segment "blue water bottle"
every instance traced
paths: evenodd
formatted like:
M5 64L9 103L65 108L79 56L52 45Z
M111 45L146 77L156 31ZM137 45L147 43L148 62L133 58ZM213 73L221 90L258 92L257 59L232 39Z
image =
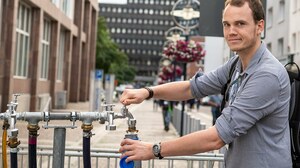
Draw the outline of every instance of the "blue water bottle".
M141 161L131 161L127 163L125 162L127 161L125 161L127 157L125 157L121 159L120 162L120 168L142 168L142 164ZM128 138L128 139L139 140L137 133L133 133L132 132L125 134L125 139Z

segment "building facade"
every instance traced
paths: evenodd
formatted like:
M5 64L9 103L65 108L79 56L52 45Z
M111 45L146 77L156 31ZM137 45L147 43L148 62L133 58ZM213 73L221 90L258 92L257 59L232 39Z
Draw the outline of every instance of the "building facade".
M295 62L297 62L298 65L300 65L300 26L299 22L300 18L300 0L291 0L290 11L290 17L289 38L289 43L290 49L289 53Z
M118 44L121 50L129 56L129 64L134 66L137 72L135 80L136 82L147 83L153 83L156 79L158 71L159 63L164 44L166 41L166 32L171 28L175 26L175 23L171 15L171 11L173 6L177 0L164 0L160 1L156 0L128 0L126 4L116 4L100 3L99 6L99 15L102 16L106 19L107 25L113 41ZM189 35L195 35L197 30L192 30Z
M46 104L51 97L51 105L55 108L62 108L69 102L87 101L89 97L89 77L90 71L94 69L95 63L96 30L98 13L98 4L97 0L13 0L1 0L0 5L0 28L0 93L1 111L6 110L7 104L12 98L12 94L20 93L18 110L23 111L40 111Z
M294 19L292 7L296 1L284 0L280 0L276 1L268 0L267 2L266 17L266 33L264 41L265 41L268 48L283 65L299 56L292 56L296 47L299 51L299 46L297 47L296 44L291 44L293 43L291 39L293 39L295 34L297 28L295 27L298 23L299 17ZM299 60L297 63L300 64ZM299 2L299 0L295 0Z

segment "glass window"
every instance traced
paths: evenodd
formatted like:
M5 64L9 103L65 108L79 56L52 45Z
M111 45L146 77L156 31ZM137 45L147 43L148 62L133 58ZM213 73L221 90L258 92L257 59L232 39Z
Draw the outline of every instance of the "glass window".
M297 38L296 33L293 33L292 38L292 44L293 48L292 46L292 52L295 53L296 52L297 44Z
M118 13L122 13L122 8L118 8Z
M279 22L280 22L284 20L285 14L285 1L284 0L280 0L279 5L279 18L278 16Z
M296 12L298 7L297 2L299 0L293 0L293 6L292 4L293 8L292 6L293 10L292 12Z
M154 13L153 9L149 9L149 14L151 15L155 14Z
M61 81L62 80L64 76L63 75L64 62L65 56L66 35L66 31L62 30L60 33L59 46L58 50L59 49L57 61L57 80Z
M48 79L49 71L49 64L50 50L50 46L51 28L51 21L47 19L44 19L43 28L43 36L41 44L42 42L40 65L40 78L43 79L47 80Z
M149 12L149 10L148 9L144 9L144 14L148 14Z
M14 74L15 76L26 77L28 76L28 69L29 63L28 65L29 57L29 51L30 43L29 45L30 40L31 18L31 8L28 6L21 3L20 2L18 9L17 21L16 36L16 48L15 57Z
M115 28L111 28L111 33L114 34L115 32Z
M278 55L279 57L283 57L284 50L283 39L284 38L280 38L278 41Z
M268 9L268 13L267 26L268 28L272 27L273 23L273 8L269 8L271 9Z

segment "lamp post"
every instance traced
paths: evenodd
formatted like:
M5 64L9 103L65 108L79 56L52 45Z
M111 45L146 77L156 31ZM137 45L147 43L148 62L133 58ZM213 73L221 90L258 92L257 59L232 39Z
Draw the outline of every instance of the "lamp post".
M199 25L200 11L200 2L197 0L178 0L174 5L172 9L171 14L176 25L183 29L184 29L186 42L187 40L188 42L189 38L190 30L197 27ZM185 101L182 101L181 117L180 132L180 136L183 136L184 113L185 109ZM186 80L186 64L188 63L183 63L183 80Z

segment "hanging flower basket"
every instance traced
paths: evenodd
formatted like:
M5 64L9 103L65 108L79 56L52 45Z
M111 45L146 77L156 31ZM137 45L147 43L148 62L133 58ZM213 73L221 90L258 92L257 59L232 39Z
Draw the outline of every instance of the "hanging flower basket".
M174 65L170 66L166 66L161 69L162 74L168 79L173 79L174 77ZM183 71L181 67L180 66L176 66L175 69L175 74L176 76L180 76L182 75L182 71Z
M163 55L167 57L172 60L175 60L181 62L192 62L201 60L205 55L206 54L200 43L201 42L196 42L192 40L189 41L179 40L177 42L173 42L168 44L168 46L163 49Z

